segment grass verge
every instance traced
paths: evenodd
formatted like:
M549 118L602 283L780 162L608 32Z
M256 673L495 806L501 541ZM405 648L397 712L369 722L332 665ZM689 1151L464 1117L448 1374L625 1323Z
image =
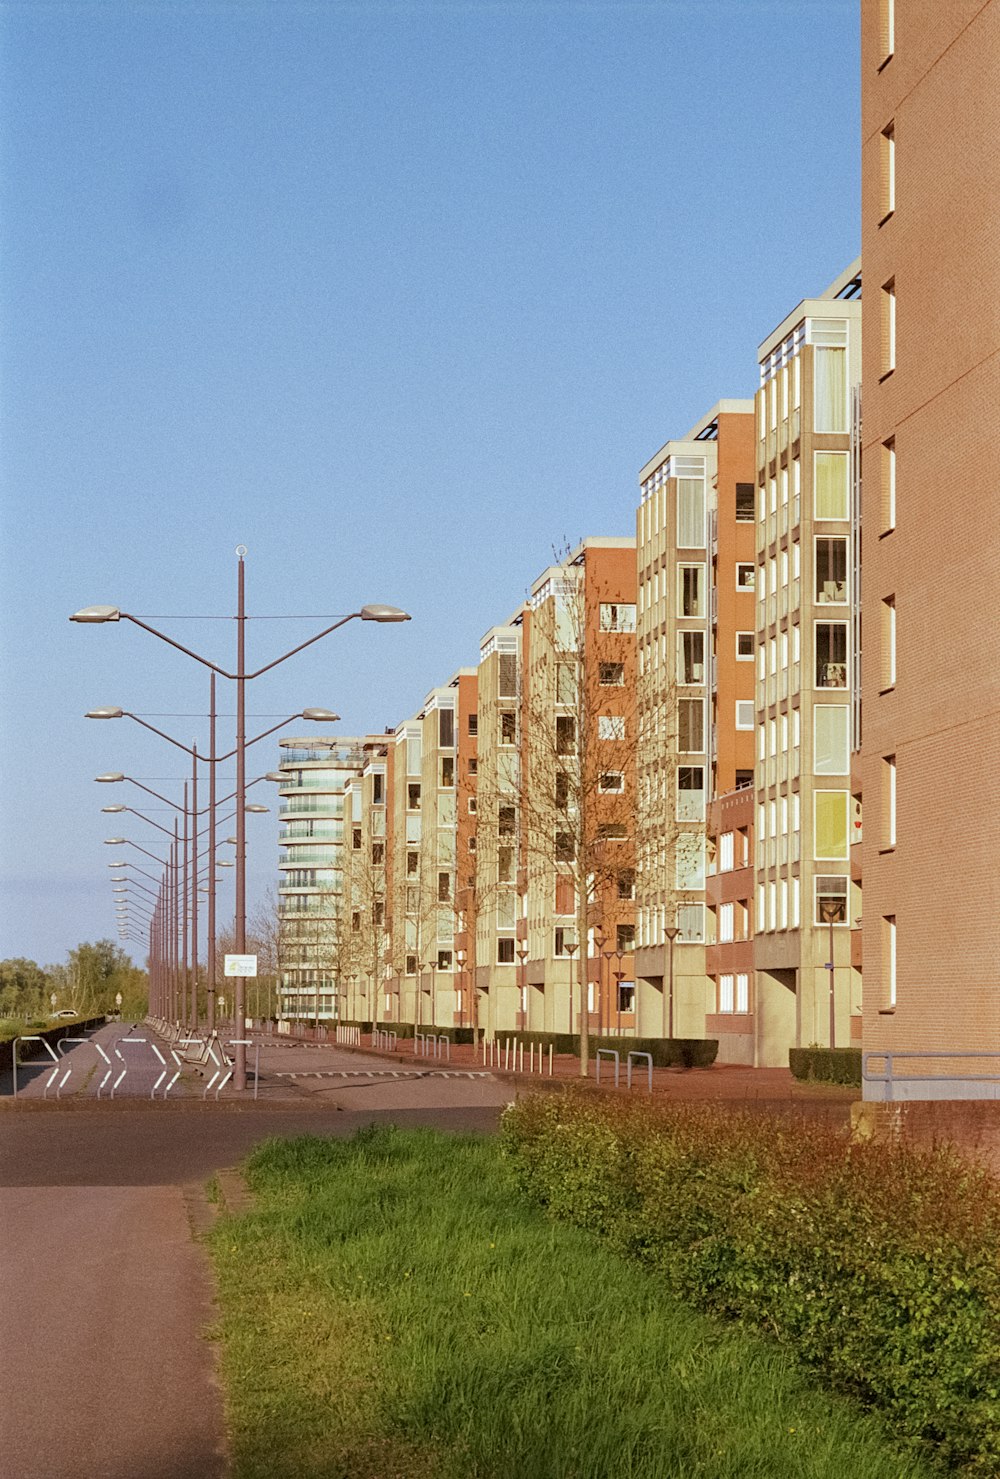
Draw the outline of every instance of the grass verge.
M347 1142L309 1138L268 1143L246 1167L256 1210L221 1220L209 1236L218 1278L223 1377L226 1385L234 1479L610 1479L906 1479L920 1479L931 1471L894 1445L876 1421L809 1385L788 1354L762 1339L702 1316L671 1299L643 1269L627 1264L581 1229L553 1223L517 1193L495 1142L376 1127Z

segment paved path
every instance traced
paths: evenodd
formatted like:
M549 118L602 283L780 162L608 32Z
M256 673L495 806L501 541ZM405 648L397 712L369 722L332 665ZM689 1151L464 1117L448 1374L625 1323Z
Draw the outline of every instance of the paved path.
M189 1208L212 1171L238 1164L257 1143L272 1136L311 1133L347 1137L363 1124L383 1120L463 1132L493 1132L512 1088L493 1079L425 1074L394 1079L397 1063L373 1064L374 1077L356 1080L359 1058L339 1050L277 1049L259 1100L203 1101L200 1080L192 1078L176 1102L127 1097L98 1103L83 1084L83 1048L78 1096L46 1102L35 1074L24 1100L0 1099L0 1472L0 1479L222 1479L226 1472L223 1409L206 1330L213 1317L211 1281L203 1253L191 1235ZM318 1071L320 1063L328 1076L305 1083L286 1075Z

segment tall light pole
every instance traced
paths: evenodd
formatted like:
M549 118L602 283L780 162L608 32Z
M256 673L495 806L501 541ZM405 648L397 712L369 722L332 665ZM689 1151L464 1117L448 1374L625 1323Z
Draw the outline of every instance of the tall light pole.
M245 781L245 685L312 645L353 619L383 623L408 622L409 614L396 607L378 603L366 604L357 611L343 615L317 633L253 672L246 672L245 653L245 546L239 545L236 550L238 561L237 606L237 666L235 672L230 672L176 641L137 616L113 606L97 605L83 608L70 617L72 621L88 624L101 624L126 619L222 677L235 682L237 690L236 743L237 797L236 954L246 953L246 877L244 799ZM244 1091L246 1086L245 1009L245 989L243 977L236 977L234 1036L237 1040L233 1080L234 1089Z
M829 1041L831 1050L836 1047L835 975L834 934L834 924L839 911L839 906L829 900L823 900L820 908L829 929L829 958L826 964L829 975Z
M664 1035L669 1040L673 1040L674 1030L674 943L680 932L679 928L674 926L664 928L664 933L669 949L669 984L666 999L666 1008L664 1026Z

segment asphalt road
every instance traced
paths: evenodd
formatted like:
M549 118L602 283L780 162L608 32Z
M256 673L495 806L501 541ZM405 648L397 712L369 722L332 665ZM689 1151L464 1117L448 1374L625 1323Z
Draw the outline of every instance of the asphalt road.
M174 1103L128 1101L2 1102L0 1125L0 1479L223 1479L226 1472L223 1401L206 1332L213 1318L211 1279L204 1254L192 1235L188 1210L195 1187L218 1169L236 1165L264 1138L308 1133L347 1137L363 1124L384 1120L461 1132L492 1133L511 1090L495 1080L464 1077L344 1078L359 1062L348 1055L311 1053L299 1068L295 1049L281 1058L276 1102L206 1103L190 1094ZM308 1082L284 1077L305 1071Z

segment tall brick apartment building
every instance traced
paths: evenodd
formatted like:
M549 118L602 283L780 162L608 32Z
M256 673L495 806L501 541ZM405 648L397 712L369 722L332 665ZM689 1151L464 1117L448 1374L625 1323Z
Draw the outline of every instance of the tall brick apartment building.
M1000 797L1000 572L998 409L1000 397L1000 2L990 0L862 0L862 242L867 304L863 345L863 871L864 1048L869 1052L1000 1052L1000 872L996 834ZM996 1072L997 1061L929 1058L896 1063L916 1080L895 1085L891 1097L993 1097L997 1085L973 1081L974 1073ZM885 1081L865 1083L866 1098L889 1097ZM868 1058L868 1071L884 1075L886 1060Z

